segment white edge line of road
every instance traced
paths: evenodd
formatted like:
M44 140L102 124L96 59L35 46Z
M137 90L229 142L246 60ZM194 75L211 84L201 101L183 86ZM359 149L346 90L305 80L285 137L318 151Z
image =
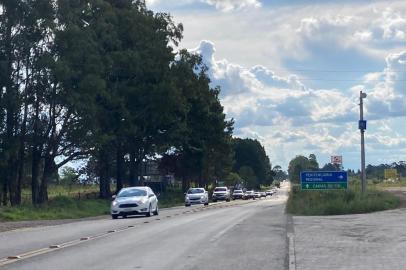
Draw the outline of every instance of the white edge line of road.
M294 234L292 233L288 233L289 247L289 270L296 270L296 260L295 247Z

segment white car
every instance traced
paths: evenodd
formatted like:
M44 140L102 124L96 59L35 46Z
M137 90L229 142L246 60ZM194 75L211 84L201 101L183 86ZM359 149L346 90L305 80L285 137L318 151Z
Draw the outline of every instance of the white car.
M219 200L224 200L228 202L231 200L230 190L226 187L216 187L213 192L212 196L212 200L213 202L217 202Z
M208 205L209 203L208 192L203 188L190 188L185 194L185 205L186 207L190 206L194 204L201 204Z
M118 194L111 197L114 199L111 204L111 215L113 219L117 219L120 215L124 218L130 215L136 215L140 214L148 216L149 218L152 214L157 215L159 214L158 203L157 197L150 187L130 187L121 189Z

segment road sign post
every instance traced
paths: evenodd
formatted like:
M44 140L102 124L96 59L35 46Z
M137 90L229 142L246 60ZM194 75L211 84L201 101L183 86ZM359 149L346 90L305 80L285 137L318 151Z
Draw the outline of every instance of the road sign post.
M360 91L360 114L359 127L361 135L361 179L362 193L366 193L366 180L365 161L365 142L364 135L366 128L366 122L363 118L363 99L367 97L367 94Z
M305 171L300 173L301 187L302 190L344 190L348 188L348 177L347 172L343 171Z

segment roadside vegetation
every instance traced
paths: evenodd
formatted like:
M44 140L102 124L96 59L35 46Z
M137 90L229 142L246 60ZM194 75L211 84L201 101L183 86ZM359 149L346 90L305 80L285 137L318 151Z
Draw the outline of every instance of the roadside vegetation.
M375 187L379 189L383 189L395 187L406 187L406 178L401 178L401 179L393 181L384 181L376 179L373 179L372 182Z
M0 221L44 220L67 219L74 219L107 215L110 213L110 200L103 199L99 199L97 191L98 187L95 185L86 186L80 185L74 185L69 187L56 185L49 188L49 201L41 205L34 206L29 200L25 200L21 205L16 207L6 206L0 207ZM183 192L179 189L170 189L163 193L159 197L159 208L165 208L183 205L184 201Z
M369 188L368 193L363 196L359 189L352 186L347 190L327 191L302 191L299 185L293 185L287 204L287 212L291 214L300 215L335 215L352 214L365 213L393 209L399 206L400 202L399 198L388 193Z
M396 168L400 174L406 168L404 162L395 163L391 165L382 165L376 166L368 165L367 170L367 175L371 175L374 178L368 179L367 193L363 195L360 189L359 173L348 169L349 181L349 188L346 190L328 190L312 191L308 190L302 191L300 185L300 171L337 171L341 170L340 166L328 163L320 167L315 155L311 154L309 157L301 156L297 156L290 161L288 171L292 184L292 187L286 208L288 213L298 215L334 215L351 214L366 213L397 208L400 204L400 198L383 190L387 187L397 187L406 184L404 179L398 182L383 182L383 170L386 168Z
M17 207L4 206L0 208L0 220L3 221L39 220L66 219L71 219L89 217L104 215L109 214L109 201L100 199L88 199L78 200L74 198L65 196L58 196L51 199L45 204L39 206L35 206L28 204L24 204Z

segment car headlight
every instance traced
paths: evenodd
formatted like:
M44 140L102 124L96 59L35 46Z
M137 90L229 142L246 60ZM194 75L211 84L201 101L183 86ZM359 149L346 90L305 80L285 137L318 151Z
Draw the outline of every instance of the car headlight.
M113 201L112 204L113 207L119 204L118 203L117 201Z
M185 200L189 200L189 196L187 196L186 195Z
M201 199L205 199L205 196L201 196Z

